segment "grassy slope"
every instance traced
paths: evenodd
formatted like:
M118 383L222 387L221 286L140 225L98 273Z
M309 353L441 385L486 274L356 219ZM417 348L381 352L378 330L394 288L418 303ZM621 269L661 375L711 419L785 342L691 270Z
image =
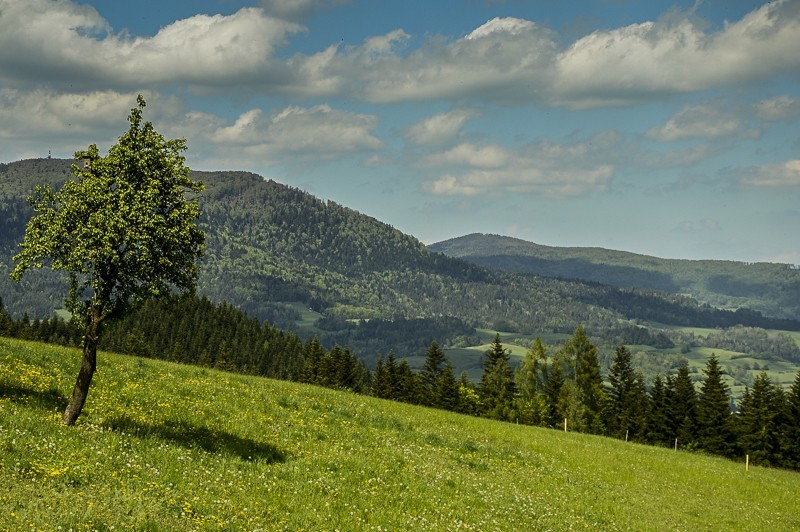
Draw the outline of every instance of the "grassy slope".
M0 529L107 528L168 529L378 529L567 529L791 529L800 527L800 474L759 468L745 472L741 463L589 436L499 423L313 387L101 353L99 369L82 418L75 428L62 427L58 420L79 359L78 351L0 338L0 509Z

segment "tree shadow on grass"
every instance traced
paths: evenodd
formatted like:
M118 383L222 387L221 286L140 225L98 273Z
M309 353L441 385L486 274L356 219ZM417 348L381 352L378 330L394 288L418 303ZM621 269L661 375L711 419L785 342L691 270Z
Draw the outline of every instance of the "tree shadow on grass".
M104 423L106 427L142 438L150 436L166 440L190 449L197 449L213 454L233 456L245 461L262 461L268 463L282 463L288 459L288 453L274 445L248 438L244 438L221 430L181 422L163 423L157 425L143 424L124 416L114 418ZM60 390L53 388L44 391L16 385L0 385L0 398L7 398L17 403L33 406L52 411L64 411L69 400Z
M116 417L103 423L106 427L139 437L146 437L150 436L168 441L189 449L198 449L213 454L226 455L236 457L244 461L257 461L269 463L284 463L288 458L288 453L274 445L249 438L245 438L220 430L181 422L165 423L154 425L140 423L127 417Z
M62 410L66 408L68 401L67 397L59 390L55 388L51 388L47 390L38 390L26 387L14 385L0 385L0 398L7 398L15 402L38 407L49 410Z

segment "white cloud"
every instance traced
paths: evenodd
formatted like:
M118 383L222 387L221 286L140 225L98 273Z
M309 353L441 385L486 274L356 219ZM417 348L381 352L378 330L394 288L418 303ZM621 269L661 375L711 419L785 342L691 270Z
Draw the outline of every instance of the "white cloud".
M23 2L0 0L0 80L18 84L27 82L48 81L79 86L138 87L154 84L189 83L211 86L259 82L279 86L286 83L290 73L273 56L277 47L286 43L287 36L302 30L301 26L266 16L261 9L245 8L229 16L215 15L198 15L166 25L155 36L132 38L124 34L114 34L106 21L92 8L66 1L34 0Z
M707 34L687 17L670 16L658 22L646 22L608 31L597 31L577 41L558 56L558 76L555 87L560 102L573 107L587 107L630 103L664 95L697 91L724 85L749 83L796 71L800 65L800 55L794 52L800 48L800 6L797 2L777 1L763 6L736 22L727 24L720 32Z
M331 63L330 72L346 72L347 91L373 102L385 102L463 98L476 99L508 104L530 103L578 108L631 105L672 95L758 82L798 71L800 65L800 3L779 0L763 6L718 31L710 32L691 15L672 11L658 21L648 21L610 30L599 30L563 48L554 32L533 22L515 18L495 18L480 26L461 39L431 38L421 47L408 53L395 53L392 43L408 38L405 32L368 39L362 46L341 50ZM369 54L380 43L380 55Z
M420 145L436 146L448 143L458 137L464 124L471 118L477 115L477 111L460 109L442 113L436 114L409 127L405 133L406 139L415 144Z
M426 157L419 163L421 167L454 166L463 166L486 169L491 168L500 168L509 164L509 162L515 157L509 150L497 145L493 145L481 147L468 143L464 143L443 152L436 153Z
M718 105L701 104L686 107L673 117L662 127L649 130L647 136L656 140L668 142L696 138L745 137L753 138L758 136L759 132L750 128L743 118L738 115L735 110L724 108Z
M19 140L29 138L41 138L48 142L61 143L62 140L72 142L75 150L88 139L99 144L104 140L118 136L128 127L125 118L136 104L136 94L111 91L97 91L85 93L60 93L47 89L38 89L27 91L6 88L0 90L0 138ZM163 105L149 93L144 93L146 100L158 108L171 106L175 103Z
M487 37L493 34L499 34L518 35L526 31L535 29L535 25L529 21L513 17L505 18L496 17L472 31L471 33L465 36L465 40L473 40Z
M800 100L784 95L778 97L760 101L755 104L755 109L756 115L764 120L771 121L790 119L800 116Z
M748 168L741 171L741 175L740 182L744 185L758 187L767 187L771 188L784 187L800 187L800 159L773 164L767 164Z
M427 157L421 161L420 167L427 169L442 168L442 175L425 183L424 188L434 194L472 196L482 194L505 193L531 193L554 197L567 197L607 190L614 173L614 165L603 160L611 147L620 141L614 134L601 133L583 142L567 143L538 142L513 151L496 145L480 146L465 143L450 149Z
M233 164L237 167L250 166L264 167L279 164L310 164L340 158L351 154L375 152L383 148L382 142L372 134L378 123L375 116L347 112L335 109L327 105L320 105L308 108L292 106L268 113L258 108L249 110L239 115L232 125L213 115L194 113L189 116L190 123L178 123L173 128L195 132L189 140L189 146L199 147L198 153L220 154L209 159L215 164Z
M458 39L431 36L422 46L407 51L412 36L400 29L366 39L360 46L339 46L338 42L312 54L298 53L284 60L277 51L289 43L289 37L307 29L293 21L342 2L335 0L263 0L263 8L244 8L230 15L196 15L165 26L155 36L135 37L117 32L91 7L64 0L0 1L0 81L22 88L42 82L57 86L90 87L96 90L132 90L144 87L189 84L197 88L236 87L297 98L328 96L342 96L374 102L468 99L507 104L538 104L579 108L614 105L628 105L676 94L751 83L798 72L800 61L800 3L784 0L767 4L711 33L687 14L673 12L661 19L592 33L565 47L555 32L535 22L516 18L494 18Z
M556 50L552 32L531 22L514 19L495 19L477 29L464 38L451 42L433 38L420 48L404 56L396 54L383 56L366 64L360 49L347 50L341 59L356 74L353 90L361 93L363 98L375 102L473 97L484 98L497 101L521 101L542 99L535 93L546 84Z

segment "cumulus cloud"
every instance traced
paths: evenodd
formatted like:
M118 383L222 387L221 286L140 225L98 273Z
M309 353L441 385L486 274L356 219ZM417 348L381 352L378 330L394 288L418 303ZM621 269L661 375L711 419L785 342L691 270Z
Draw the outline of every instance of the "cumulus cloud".
M536 93L547 85L556 51L554 36L551 31L532 22L516 19L496 19L480 27L463 38L450 42L440 39L431 39L421 47L406 55L391 54L372 61L366 69L360 50L347 50L341 59L350 68L359 73L357 90L361 90L362 97L375 102L468 97L476 97L499 101L521 101L542 99Z
M460 109L434 115L411 126L405 131L405 137L409 142L419 145L435 146L448 143L457 138L466 122L471 118L477 115L477 111L464 109Z
M29 91L5 88L0 90L0 137L7 138L31 137L44 134L56 137L107 130L111 127L125 125L124 119L129 111L136 103L136 94L111 91L101 91L86 93L58 93L51 90L40 89Z
M31 0L24 2L0 0L0 79L10 83L46 81L83 86L124 87L176 83L191 83L210 86L260 82L279 86L286 83L290 75L283 64L273 58L276 48L286 43L288 36L304 29L299 25L267 16L260 8L245 8L229 16L215 15L198 15L175 22L163 28L154 36L132 38L125 34L115 34L104 19L91 7L63 1Z
M584 142L570 143L537 142L513 151L496 145L481 146L465 143L445 151L428 156L420 162L420 167L428 171L438 168L443 169L442 176L425 182L424 189L436 194L470 196L502 192L521 193L534 193L552 197L567 197L607 190L614 173L614 165L603 160L603 155L611 145L619 143L619 139L613 134L604 133L596 135Z
M747 186L776 188L781 187L800 187L800 160L797 159L775 164L768 164L746 168L740 172L740 183Z
M115 32L94 8L70 1L30 0L23 2L0 0L0 81L21 86L38 82L118 90L186 83L199 87L235 86L293 97L342 96L376 102L387 102L450 99L480 100L504 104L535 104L578 108L633 104L677 94L755 82L800 71L800 2L781 0L763 6L713 32L687 14L673 12L661 19L592 33L564 47L557 33L537 22L511 17L491 19L460 38L430 37L422 45L409 50L410 36L402 28L366 39L358 46L341 46L336 42L314 53L297 53L286 59L278 53L294 34L308 30L296 22L322 9L339 4L342 0L264 0L259 8L244 8L231 15L198 15L171 23L152 36L135 37Z
M598 31L580 39L558 55L557 66L556 93L563 104L575 107L624 104L668 94L683 93L707 89L723 85L748 83L796 71L800 66L800 56L793 51L800 48L800 3L788 1L778 1L765 5L714 33L707 33L688 17L669 16L660 21L636 24L612 30Z
M308 164L340 158L351 154L376 152L383 148L383 143L372 134L378 123L376 116L348 112L335 109L327 105L317 105L310 108L291 106L272 112L266 112L257 108L242 113L230 124L214 115L201 113L190 113L187 117L188 122L178 123L174 128L194 131L194 136L188 140L202 146L209 146L209 151L222 154L217 160L218 164L240 161L237 167L241 167L244 162L266 166L278 164Z
M756 129L751 129L744 119L734 110L717 105L702 104L698 105L687 106L674 116L663 127L650 129L646 136L661 141L673 141L697 138L744 137L755 138L759 133Z
M671 95L705 90L722 86L746 84L798 71L800 67L800 27L800 4L784 0L767 4L717 31L709 31L689 13L671 12L660 20L644 22L610 30L599 30L563 48L553 31L534 22L516 18L494 18L460 39L430 39L421 47L408 53L383 53L377 58L366 53L374 41L341 51L334 59L335 70L351 72L349 91L373 102L385 102L459 98L469 98L509 104L529 103L577 108L630 105ZM388 42L395 42L389 34L383 37Z

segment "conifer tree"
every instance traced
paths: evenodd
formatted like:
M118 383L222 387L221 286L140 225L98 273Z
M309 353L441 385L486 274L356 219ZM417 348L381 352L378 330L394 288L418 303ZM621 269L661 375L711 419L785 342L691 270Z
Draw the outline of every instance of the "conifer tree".
M389 374L384 365L384 361L382 356L379 356L373 376L371 387L371 394L376 397L383 398L391 398L391 384L389 378Z
M666 384L659 373L654 379L649 395L647 423L647 441L652 444L659 445L668 445L672 443L674 431L670 428L669 409L670 401Z
M454 375L454 371L452 363L447 359L444 368L436 384L434 396L434 402L433 406L450 411L459 411L459 384Z
M738 428L739 438L739 443L744 453L750 456L750 460L755 464L780 465L784 464L783 445L783 430L789 426L784 424L784 397L781 389L772 383L765 371L761 373L754 379L752 389L747 388L739 404Z
M607 434L614 437L621 438L632 428L634 415L633 409L637 407L637 402L641 403L641 397L635 397L636 383L636 376L632 366L630 350L621 344L616 350L614 359L610 368L608 378L610 385L606 407L606 414L605 418Z
M707 362L705 370L706 377L701 387L697 407L697 430L698 442L701 448L708 452L725 456L729 456L733 453L735 442L735 435L730 410L730 395L728 386L722 379L723 372L718 362L716 355L712 354Z
M697 434L696 419L697 397L695 388L689 374L688 364L685 360L679 367L676 375L668 380L671 399L669 411L673 429L673 438L677 438L680 446L693 446L696 442Z
M800 470L800 370L798 372L786 399L787 404L786 417L786 424L787 452L786 463L790 466Z
M513 420L512 406L515 390L515 385L512 370L509 364L509 353L503 346L498 332L489 350L485 352L484 371L481 379L480 388L481 399L484 406L484 415L494 419Z
M437 384L443 374L446 362L445 354L434 339L427 350L425 362L421 372L420 377L426 390L426 403L432 406L435 401L434 395Z
M544 385L543 392L545 400L545 416L543 422L545 426L551 427L555 427L562 423L565 417L559 408L559 399L561 394L561 390L565 383L561 361L557 359L552 362L551 367Z

